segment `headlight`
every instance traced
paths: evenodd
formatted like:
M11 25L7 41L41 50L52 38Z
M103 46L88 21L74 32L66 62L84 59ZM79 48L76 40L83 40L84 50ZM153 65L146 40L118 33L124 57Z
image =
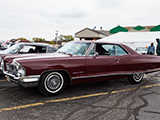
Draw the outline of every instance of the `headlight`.
M11 68L16 76L19 77L25 76L26 71L24 67L17 62L15 61L14 60L11 64Z

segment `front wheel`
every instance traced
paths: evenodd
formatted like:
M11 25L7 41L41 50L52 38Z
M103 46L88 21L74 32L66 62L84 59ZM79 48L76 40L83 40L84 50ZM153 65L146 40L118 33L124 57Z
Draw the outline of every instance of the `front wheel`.
M144 74L145 73L136 73L132 75L131 74L128 78L128 81L132 84L137 84L141 82L143 78Z
M65 77L63 76L66 76L62 73L58 72L49 72L51 73L46 73L41 77L40 82L38 86L39 91L44 95L47 96L55 95L60 93L64 88L66 84Z

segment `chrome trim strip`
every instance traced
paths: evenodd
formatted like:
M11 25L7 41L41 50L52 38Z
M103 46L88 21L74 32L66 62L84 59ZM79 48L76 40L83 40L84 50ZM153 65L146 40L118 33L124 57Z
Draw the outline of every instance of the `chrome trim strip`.
M114 74L108 74L98 75L88 76L76 77L72 77L72 79L83 79L90 78L103 77L111 76L120 75L131 75L137 73L149 73L153 72L160 71L160 68L152 70L140 71L130 72L126 73L128 72Z
M74 79L83 79L90 78L103 77L111 76L118 75L131 75L131 73L126 74L128 73L123 74L125 73L119 73L117 74L109 74L99 75L89 76L75 77L71 78Z

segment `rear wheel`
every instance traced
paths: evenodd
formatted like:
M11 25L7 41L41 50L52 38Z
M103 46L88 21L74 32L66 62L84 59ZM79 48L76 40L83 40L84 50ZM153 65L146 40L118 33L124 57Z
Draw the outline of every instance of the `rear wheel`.
M40 82L38 86L39 90L43 95L47 96L59 94L64 88L66 84L65 77L65 75L63 73L59 72L49 72L51 73L46 73L41 77Z
M132 84L137 84L141 82L143 78L144 74L145 73L138 73L131 75L128 77L128 81Z

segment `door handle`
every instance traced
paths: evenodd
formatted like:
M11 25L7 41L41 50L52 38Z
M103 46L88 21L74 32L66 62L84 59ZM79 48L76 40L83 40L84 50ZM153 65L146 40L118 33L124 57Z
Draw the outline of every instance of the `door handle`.
M120 59L119 58L115 58L114 60L119 61Z
M118 58L113 59L118 63L119 63L120 59Z

